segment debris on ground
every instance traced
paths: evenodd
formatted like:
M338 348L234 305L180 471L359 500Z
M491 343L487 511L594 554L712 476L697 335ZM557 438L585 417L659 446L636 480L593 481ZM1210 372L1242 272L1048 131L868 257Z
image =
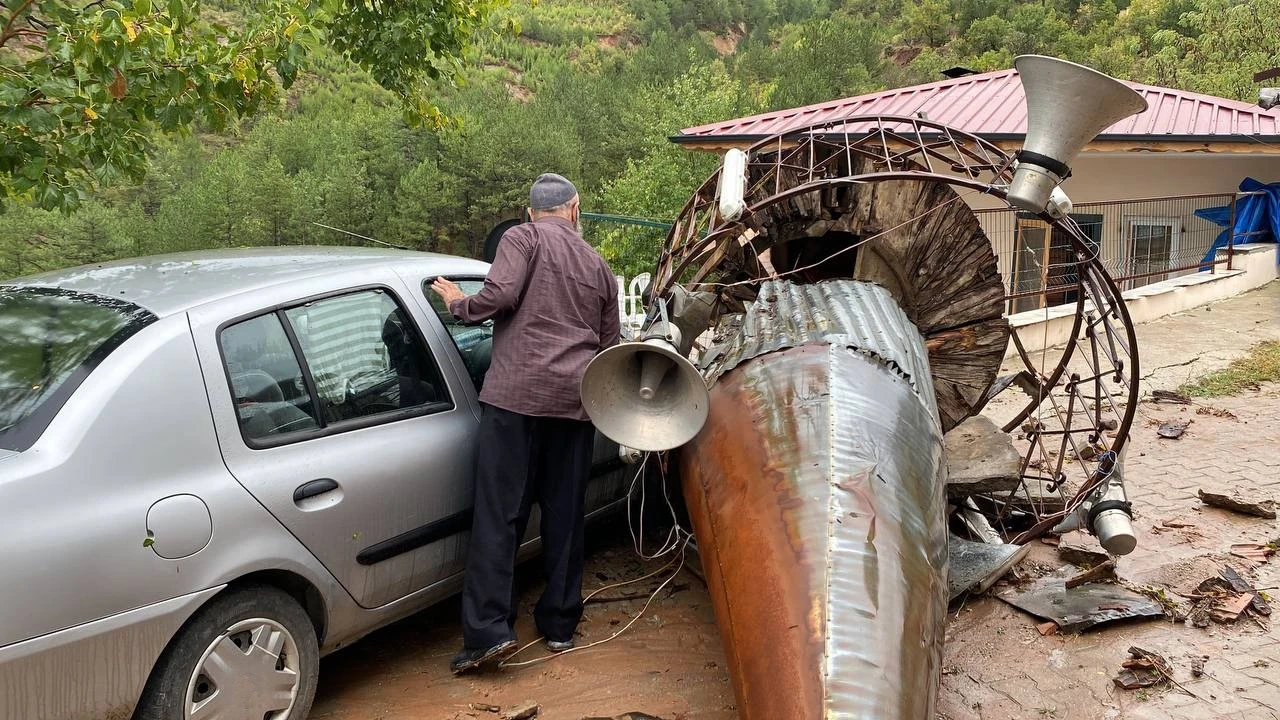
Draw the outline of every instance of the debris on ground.
M1155 403L1189 404L1193 402L1190 398L1185 395L1171 391L1163 390L1153 390L1151 394L1151 401Z
M1270 546L1257 543L1240 543L1231 545L1230 552L1232 555L1246 559L1256 564L1266 563L1271 555L1275 553L1275 549Z
M966 592L977 594L984 592L1026 556L1031 546L1007 544L996 545L970 541L952 535L948 536L948 578L949 600L953 600Z
M1253 594L1254 600L1249 607L1262 616L1269 616L1271 612L1271 607L1258 590L1232 567L1226 566L1221 570L1219 575L1230 587L1235 592Z
M1132 646L1129 650L1130 657L1125 659L1122 664L1122 669L1113 679L1116 685L1127 690L1131 690L1155 686L1165 683L1172 673L1166 661L1162 656Z
M1236 622L1247 613L1252 618L1259 616L1270 616L1271 607L1252 584L1230 566L1224 566L1217 576L1206 579L1200 583L1193 596L1197 602L1188 617L1189 622L1195 627L1203 628L1208 626L1209 620L1226 624Z
M1178 439L1183 436L1186 430L1192 422L1190 419L1185 421L1172 421L1166 422L1160 425L1157 430L1158 436L1165 439Z
M1190 668L1192 676L1196 678L1202 677L1204 673L1204 665L1208 658L1207 656L1198 656L1192 658Z
M1128 651L1131 656L1122 663L1122 671L1113 679L1116 685L1129 690L1154 686L1164 683L1168 683L1190 696L1197 697L1174 679L1172 669L1165 658L1158 654L1132 645Z
M662 720L661 718L641 712L632 711L624 713L620 715L608 717L600 717L594 716L581 718L584 720Z
M470 710L482 712L497 713L501 711L501 706L487 703L470 703L468 706Z
M1196 414L1201 415L1210 415L1216 417L1230 419L1238 419L1236 415L1227 409L1214 408L1207 406L1203 406L1196 409Z
M1208 491L1202 488L1198 492L1199 497L1204 504L1238 513L1269 519L1277 519L1275 499L1263 499L1253 500L1233 495Z
M1210 613L1213 620L1220 623L1232 623L1238 620L1252 602L1254 596L1247 594L1234 594L1228 593L1217 601Z
M515 706L502 715L503 720L528 720L538 717L540 710L539 704L532 702L525 702Z
M1069 578L1065 582L1065 588L1070 589L1075 588L1089 583L1113 580L1116 578L1115 571L1116 567L1114 561L1109 559L1081 573Z
M1046 621L1048 622L1041 623L1036 626L1040 635L1045 636L1056 635L1060 629L1056 622L1052 621Z
M1011 436L1004 432L985 416L978 415L967 419L945 434L943 440L943 456L947 471L947 492L949 498L955 499L977 494L1008 494L1020 485L1022 455L1015 449Z
M1131 619L1159 618L1165 616L1165 610L1161 605L1140 594L1113 584L1094 583L1068 589L1065 585L1066 579L1059 574L1034 580L1026 589L1005 588L994 594L997 598L1034 616L1055 621L1062 630L1068 632L1083 632L1102 624Z
M1057 548L1058 557L1067 562L1082 568L1090 568L1109 561L1110 557L1095 538L1078 533L1074 533L1060 538Z

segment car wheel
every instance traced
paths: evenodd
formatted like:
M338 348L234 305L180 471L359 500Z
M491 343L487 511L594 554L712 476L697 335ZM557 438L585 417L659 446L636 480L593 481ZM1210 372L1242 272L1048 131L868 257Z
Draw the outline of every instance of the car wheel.
M319 652L316 634L308 615L292 597L273 587L252 587L227 591L203 607L174 637L151 675L133 720L305 720L310 710L318 678Z

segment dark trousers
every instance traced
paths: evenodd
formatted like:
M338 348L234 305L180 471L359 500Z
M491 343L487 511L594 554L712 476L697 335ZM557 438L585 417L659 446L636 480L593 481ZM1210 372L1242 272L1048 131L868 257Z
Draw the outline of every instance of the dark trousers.
M585 491L591 463L594 434L593 426L586 421L521 415L484 404L478 435L475 468L474 517L467 558L462 601L464 644L469 649L487 648L515 637L516 606L513 581L516 552L526 528L533 501L538 501L541 512L542 559L547 586L533 612L538 631L550 641L570 640L582 616L583 543Z

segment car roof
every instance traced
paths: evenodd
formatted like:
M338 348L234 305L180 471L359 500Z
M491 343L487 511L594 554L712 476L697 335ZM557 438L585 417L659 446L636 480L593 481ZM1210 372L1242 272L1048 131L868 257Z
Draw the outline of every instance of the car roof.
M0 284L12 286L51 287L122 299L133 303L161 317L185 311L212 301L305 278L342 274L374 267L390 267L400 271L453 276L487 274L489 265L481 261L442 254L374 248L325 246L317 247L288 246L282 247L211 250L143 257L70 268L11 280Z

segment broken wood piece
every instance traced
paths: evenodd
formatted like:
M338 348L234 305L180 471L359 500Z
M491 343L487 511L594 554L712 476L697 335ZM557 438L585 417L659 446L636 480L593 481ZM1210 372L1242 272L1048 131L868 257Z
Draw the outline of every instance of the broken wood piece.
M1243 514L1269 519L1277 519L1275 499L1247 500L1234 495L1212 492L1201 489L1197 492L1200 499L1207 505Z
M1199 599L1187 614L1187 622L1193 627L1201 629L1209 627L1211 623L1211 610L1216 599L1211 598Z
M1064 581L1067 589L1074 588L1089 583L1104 580L1114 579L1115 575L1115 562L1109 559L1091 568Z
M1177 404L1191 404L1192 400L1186 396L1172 391L1162 390L1152 390L1152 401L1157 403L1162 402Z
M500 712L501 707L497 705L486 703L469 703L468 708L475 711L494 713Z

